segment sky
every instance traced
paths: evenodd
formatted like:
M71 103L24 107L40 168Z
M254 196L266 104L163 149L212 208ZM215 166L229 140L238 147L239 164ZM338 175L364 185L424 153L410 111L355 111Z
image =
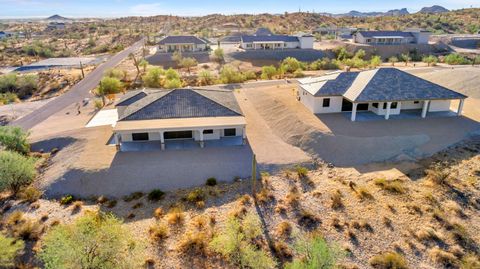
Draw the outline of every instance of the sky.
M289 0L182 0L163 0L159 1L147 0L0 0L0 18L42 18L57 14L67 17L112 17L135 16L147 16L167 14L186 16L194 16L205 15L214 13L231 14L250 13L248 14L294 12L299 10L312 12L345 13L352 10L363 11L387 11L391 9L407 8L411 12L415 12L425 6L440 5L450 9L456 9L472 7L480 7L480 0L399 0L395 1L389 0L300 0L293 1Z

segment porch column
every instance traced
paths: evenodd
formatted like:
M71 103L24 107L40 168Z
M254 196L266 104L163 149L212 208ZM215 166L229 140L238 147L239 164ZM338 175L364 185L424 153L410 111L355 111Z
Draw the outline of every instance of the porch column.
M358 103L352 103L352 109L351 120L352 122L356 120L356 116L357 108Z
M462 112L465 99L460 99L459 102L458 110L457 111L457 115L460 116L462 115Z
M200 147L203 148L204 148L204 142L203 129L201 129L200 131L199 129L200 135Z
M424 118L426 117L428 109L428 106L430 101L426 100L423 104L421 117Z
M117 151L121 151L121 138L120 134L116 133L114 135L114 139L116 147L116 151L119 152Z
M246 145L246 129L247 128L243 127L242 132L242 136L243 140L242 138L243 142L242 140L243 143L241 144Z
M390 116L390 114L391 106L392 102L387 102L387 106L386 110L385 119L388 120Z
M161 132L160 133L161 149L161 150L165 150L165 144L164 133L163 131Z

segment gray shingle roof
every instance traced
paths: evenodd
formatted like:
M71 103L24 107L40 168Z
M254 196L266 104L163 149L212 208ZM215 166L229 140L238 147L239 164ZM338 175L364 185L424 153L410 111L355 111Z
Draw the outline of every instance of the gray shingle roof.
M327 81L317 92L314 97L325 96L339 96L343 95L352 84L355 79L358 75L360 73L356 72L343 72L345 73L340 73L336 79Z
M384 36L393 36L410 37L414 37L411 32L393 31L359 31L358 33L362 35L364 37Z
M174 90L163 90L153 91L145 97L127 107L120 120L139 120L160 119L180 118L213 117L238 116L242 115L240 108L232 92L224 90L176 89Z
M457 92L418 77L395 68L380 68L371 79L354 101L358 102L375 101L397 101L420 100L458 99L466 98L466 96Z
M259 36L251 35L245 35L241 37L243 42L249 43L254 42L263 42L261 41L270 42L274 41L283 42L297 42L299 41L298 37L294 36L282 35Z
M273 35L272 31L270 29L266 28L258 28L256 32L255 31L255 35L260 36L264 36Z
M162 45L169 44L179 44L183 43L188 44L206 44L208 43L206 40L199 38L195 36L166 36L166 37L159 41L158 44Z
M143 90L132 90L134 91L129 91L123 95L119 101L114 105L116 106L127 106L141 99L146 96L147 96L147 93Z

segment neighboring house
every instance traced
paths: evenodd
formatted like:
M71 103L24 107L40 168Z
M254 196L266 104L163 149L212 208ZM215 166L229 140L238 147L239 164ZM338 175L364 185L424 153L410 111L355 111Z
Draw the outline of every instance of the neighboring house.
M330 27L320 27L314 30L313 33L316 33L322 35L328 35L333 36L338 39L352 39L355 32L358 31L358 28L350 27L340 27L332 26Z
M300 101L315 114L344 112L351 111L351 120L355 121L357 111L369 111L389 119L390 115L397 115L406 110L413 111L418 110L418 115L425 119L428 112L450 111L450 100L460 100L457 114L461 115L464 102L466 96L395 68L381 68L359 72L340 72L316 78L307 78L299 80L300 84L298 95Z
M428 44L429 38L431 34L430 32L417 29L412 29L405 31L360 31L354 34L354 42L356 43L372 45L391 45L414 44Z
M60 22L50 22L47 26L47 31L50 30L64 30L66 25L64 24L66 23Z
M186 145L186 147L208 147L210 142L222 145L241 145L246 143L246 134L245 130L246 122L244 117L232 91L224 90L181 89L165 90L157 90L145 89L127 92L116 104L119 118L113 130L117 148L121 150L124 144L141 143L149 142L153 145L158 145L162 150L171 146Z
M5 31L0 31L0 39L14 37L20 38L24 38L25 36L23 32L19 32Z
M1 39L9 37L6 35L8 34L3 31L0 31L0 39Z
M240 48L247 50L264 50L287 49L313 49L314 36L310 35L300 35L296 36L282 35L243 35L240 39Z
M188 52L207 51L209 48L207 40L194 36L166 36L158 42L159 47L159 51L164 52L174 52L178 51L183 52Z

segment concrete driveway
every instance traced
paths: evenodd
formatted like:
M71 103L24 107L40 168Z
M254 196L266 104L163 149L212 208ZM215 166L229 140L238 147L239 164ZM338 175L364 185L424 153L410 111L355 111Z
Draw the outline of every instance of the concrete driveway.
M86 167L85 163L80 163L83 158L77 159L76 165L64 170L63 174L48 180L50 184L42 186L48 197L58 197L68 194L76 196L85 197L104 195L112 197L120 197L136 191L148 192L154 189L160 189L166 191L203 185L207 178L214 177L219 181L232 181L235 177L248 178L251 174L252 149L248 146L217 147L177 150L138 152L118 152L114 156L107 168L97 169Z

